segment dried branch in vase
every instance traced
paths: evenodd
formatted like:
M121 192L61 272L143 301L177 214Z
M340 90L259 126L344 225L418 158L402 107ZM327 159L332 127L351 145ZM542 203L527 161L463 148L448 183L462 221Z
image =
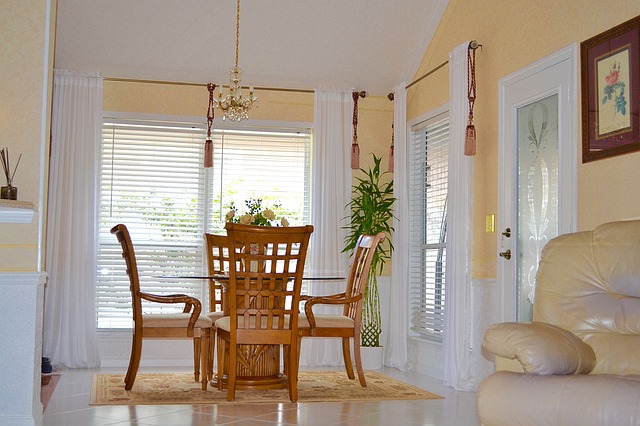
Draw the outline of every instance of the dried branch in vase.
M11 171L9 153L8 147L4 147L0 152L0 157L2 164L3 171L7 182L7 186L10 187L12 186L12 182L20 162L22 154L21 153L19 157L15 167L12 174Z

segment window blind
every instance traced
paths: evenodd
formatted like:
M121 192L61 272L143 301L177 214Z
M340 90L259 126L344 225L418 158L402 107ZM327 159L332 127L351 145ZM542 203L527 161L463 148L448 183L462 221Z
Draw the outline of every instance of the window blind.
M410 266L409 274L410 324L411 332L433 341L442 341L443 322L445 309L447 200L449 121L448 114L441 114L415 126L411 129L410 160Z
M96 302L98 329L132 328L131 302L128 279L119 243L109 231L116 223L124 223L130 231L137 259L142 291L160 294L184 293L199 298L206 312L208 286L206 280L166 279L162 275L200 275L206 272L203 232L224 232L224 221L228 205L233 200L242 210L245 198L264 198L267 208L271 201L282 204L281 214L285 214L292 224L309 223L309 181L311 130L307 129L258 128L214 129L214 168L203 169L203 147L207 132L204 123L173 122L111 118L104 118L100 153L98 259ZM181 312L182 305L143 304L143 312Z
M222 230L229 205L233 202L240 214L246 212L245 200L252 199L263 199L263 207L270 208L277 204L281 207L275 210L279 217L284 215L292 226L309 224L310 210L310 167L311 129L258 129L249 130L217 129L213 132L214 143L213 194L211 210L213 221L210 229L217 232Z

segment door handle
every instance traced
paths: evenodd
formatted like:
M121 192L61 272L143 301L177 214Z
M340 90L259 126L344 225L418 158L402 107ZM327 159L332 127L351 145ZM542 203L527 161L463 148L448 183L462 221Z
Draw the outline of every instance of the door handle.
M501 252L500 251L499 256L505 258L507 260L509 260L511 257L511 253L510 249L505 250L507 251Z

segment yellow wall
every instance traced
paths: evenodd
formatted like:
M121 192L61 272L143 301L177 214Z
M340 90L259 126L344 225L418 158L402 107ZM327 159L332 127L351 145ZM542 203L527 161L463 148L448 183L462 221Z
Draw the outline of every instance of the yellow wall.
M473 277L478 278L496 277L496 263L497 241L495 233L485 233L484 224L486 214L497 214L498 154L498 80L572 43L580 42L640 14L640 0L547 0L531 1L509 0L480 1L474 0L450 0L440 25L416 75L420 76L448 59L448 53L465 40L477 40L483 47L476 52L477 96L474 113L478 147L474 162ZM578 154L578 229L590 229L602 222L640 216L640 199L637 195L637 188L640 183L640 152L593 162L581 164L581 150ZM411 119L448 102L448 67L444 67L411 88L407 94L407 118Z
M169 115L176 115L201 117L205 122L208 103L208 90L204 87L179 85L140 83L112 81L105 81L104 85L103 106L105 111L114 111ZM383 156L383 170L387 170L389 148L391 143L393 116L393 103L385 96L368 96L358 100L358 142L360 146L360 167L365 169L373 164L371 153L379 157ZM256 91L260 104L250 112L250 118L260 120L314 122L314 93L303 93L272 91ZM390 274L390 265L386 265L383 275ZM216 117L221 113L216 110Z
M105 81L103 101L104 110L142 113L201 117L205 122L208 103L208 92L205 87L176 85ZM391 140L391 127L393 120L393 103L385 97L375 96L368 96L359 100L358 131L358 139L361 155L361 167L365 168L372 164L371 153L385 157L383 163L387 164L388 153ZM269 91L256 91L259 100L258 107L251 110L249 118L260 120L314 122L314 97L312 93ZM220 112L216 110L216 117L220 117Z
M55 23L55 1L39 0L3 0L0 15L0 88L0 147L8 147L13 170L20 154L23 154L13 182L18 188L18 200L33 202L38 211L31 224L14 224L0 223L0 271L41 271L39 234L44 225L38 212L46 211L40 180L46 180L48 169L48 149L50 90L52 54L47 54L54 36L47 33L47 5L52 2L50 18ZM5 173L0 173L0 185L6 185Z
M178 85L122 82L106 80L104 84L103 106L104 110L142 113L201 117L205 122L208 103L208 92L206 87ZM361 166L365 167L369 165L370 153L387 156L391 139L391 127L393 120L393 103L385 97L375 96L368 96L359 100L358 139L361 151ZM259 99L257 108L251 109L250 118L259 120L294 121L313 123L314 117L314 98L313 93L270 91L255 91ZM220 111L215 110L216 117L220 117Z

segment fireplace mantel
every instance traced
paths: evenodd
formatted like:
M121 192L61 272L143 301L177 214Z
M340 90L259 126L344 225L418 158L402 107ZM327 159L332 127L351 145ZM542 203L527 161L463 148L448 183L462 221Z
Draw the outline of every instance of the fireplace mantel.
M0 202L0 223L31 223L35 212L35 207L33 203L25 201L6 200L2 199Z

